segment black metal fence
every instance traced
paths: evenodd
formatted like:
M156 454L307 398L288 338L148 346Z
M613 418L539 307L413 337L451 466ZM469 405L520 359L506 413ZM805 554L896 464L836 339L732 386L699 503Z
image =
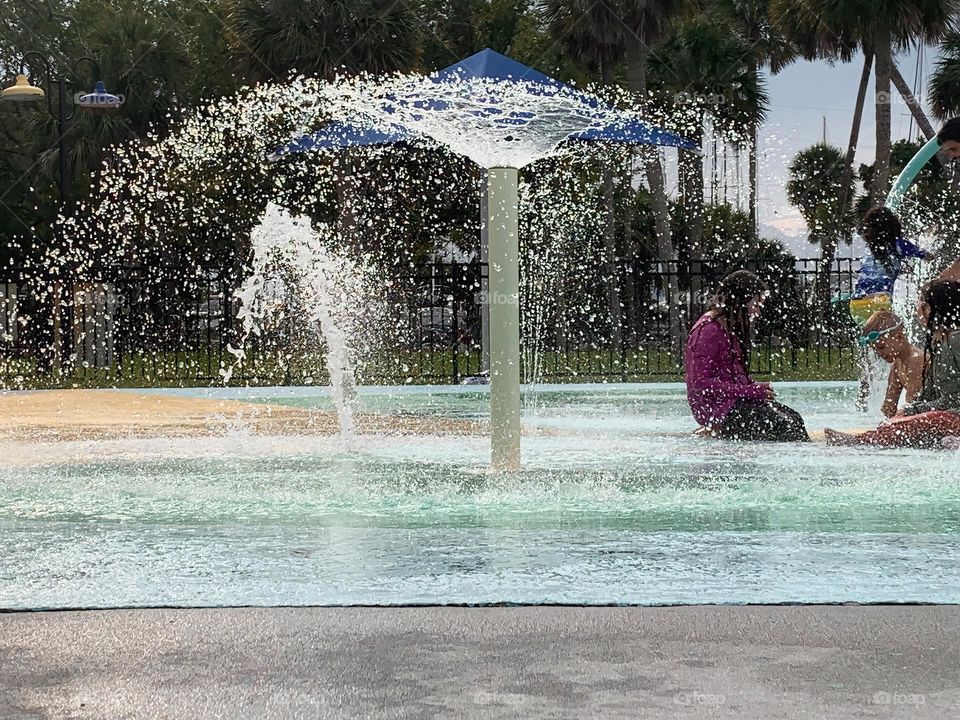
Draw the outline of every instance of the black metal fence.
M623 267L615 286L620 314L608 310L615 304L600 297L611 291L604 283L586 287L576 275L557 294L559 298L544 329L547 336L538 340L538 375L545 378L618 378L624 381L648 377L678 379L682 372L682 350L689 328L707 308L718 282L735 267L716 262L692 261L687 263L635 262ZM760 319L751 356L752 369L756 374L790 376L800 378L849 376L858 365L852 337L855 331L845 305L836 299L852 294L858 261L840 258L825 269L819 259L802 259L788 266L748 263L746 267L764 278L771 292ZM589 311L582 311L584 297L589 298Z
M39 387L57 385L199 385L223 383L223 371L232 368L232 384L305 384L326 382L325 343L321 333L303 323L304 311L292 300L282 303L275 319L243 344L236 292L243 279L221 269L123 267L107 269L95 276L49 278L10 268L0 278L0 383L6 387ZM597 267L554 279L547 291L526 272L522 300L525 378L553 381L680 379L683 345L689 326L702 313L717 282L730 268L704 260L686 263L641 261L622 264L612 284ZM364 332L363 348L356 360L359 381L370 383L455 383L483 371L483 281L487 269L479 263L436 263L386 274L358 325ZM821 300L853 290L855 260L838 260L826 269L815 258L788 267L764 265L754 268L772 287L751 356L756 373L803 377L832 377L851 373L855 365L850 321L842 307Z

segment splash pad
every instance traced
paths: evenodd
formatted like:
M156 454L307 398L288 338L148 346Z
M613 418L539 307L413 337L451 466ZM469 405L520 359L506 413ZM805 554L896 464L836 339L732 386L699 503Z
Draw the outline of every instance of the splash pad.
M1 433L0 528L12 542L0 575L0 606L4 609L131 606L496 604L625 604L835 602L957 602L960 598L960 564L955 554L960 494L953 475L956 453L755 443L730 446L692 435L682 385L541 387L543 406L525 443L525 463L520 473L487 473L489 446L482 423L488 415L489 397L483 388L359 388L358 424L364 434L361 449L350 448L336 431L333 400L324 388L286 388L153 391L152 400L201 399L229 417L232 401L265 415L318 413L327 431L278 434L276 425L256 434L243 422L230 429L168 437L115 433L111 438L78 436L66 441L15 442ZM848 426L855 385L803 383L780 388L782 396L815 426ZM454 416L462 432L442 433Z
M523 467L517 472L491 473L487 422L494 421L495 467L517 468L519 384L517 343L510 327L519 308L515 261L523 226L545 235L577 225L578 185L559 183L524 193L520 169L561 159L576 170L582 141L656 142L635 116L555 86L539 94L525 82L401 77L323 83L305 79L252 91L186 122L179 135L121 157L104 181L104 203L66 223L84 243L113 232L117 257L168 247L181 222L190 232L232 221L217 193L237 173L258 180L259 195L239 184L229 206L245 220L228 228L252 239L239 311L246 340L271 333L271 313L278 305L322 340L331 389L285 387L235 401L321 413L329 433L251 432L246 423L221 423L216 433L100 439L78 433L71 443L21 443L7 450L27 458L7 473L4 524L18 542L3 600L5 607L141 604L304 604L545 602L616 603L952 600L957 586L949 549L956 531L956 493L945 472L952 455L842 453L816 442L801 449L748 445L733 449L695 436L680 387L539 387L537 412L528 412ZM481 167L487 188L490 282L486 292L500 354L493 388L372 388L357 382L380 300L369 287L382 281L358 253L343 252L344 240L368 227L371 205L391 211L389 194L352 197L348 174L377 168L395 143L447 159L463 156ZM805 386L784 394L810 418L811 427L844 426L851 393L843 386ZM423 174L415 192L442 194L447 177ZM339 192L349 201L336 217L316 211ZM903 463L925 468L926 483L900 477ZM58 580L39 592L32 581L54 567ZM885 576L865 569L876 554L887 560ZM552 251L560 257L583 237L570 232L568 244ZM457 113L468 131L444 120L443 112ZM344 145L366 146L358 164ZM240 368L247 359L240 340L233 348ZM525 127L537 129L529 143L517 141ZM377 427L363 422L376 413L388 419Z

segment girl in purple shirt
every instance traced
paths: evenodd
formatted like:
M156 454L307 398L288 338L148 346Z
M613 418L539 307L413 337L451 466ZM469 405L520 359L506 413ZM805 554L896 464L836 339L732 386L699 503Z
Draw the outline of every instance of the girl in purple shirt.
M756 275L741 269L730 274L720 284L709 309L694 325L689 334L685 354L685 375L688 399L694 418L715 437L737 440L801 441L809 440L802 418L796 411L775 401L775 393L769 383L755 383L747 370L750 324L759 313L768 288Z

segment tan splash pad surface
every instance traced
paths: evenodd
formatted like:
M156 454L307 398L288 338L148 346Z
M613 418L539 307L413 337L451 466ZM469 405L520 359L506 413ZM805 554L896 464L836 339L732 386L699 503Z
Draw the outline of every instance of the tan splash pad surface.
M0 440L29 441L88 440L140 437L199 437L224 435L238 429L257 435L336 435L340 430L336 414L331 411L306 409L272 404L145 393L81 389L0 393ZM477 434L483 430L482 424L461 420L361 413L356 416L357 430L362 433L391 434Z

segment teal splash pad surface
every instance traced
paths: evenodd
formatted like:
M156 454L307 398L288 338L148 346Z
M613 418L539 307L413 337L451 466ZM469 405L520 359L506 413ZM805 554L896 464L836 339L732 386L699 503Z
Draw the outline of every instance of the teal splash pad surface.
M44 463L0 470L0 530L5 541L0 569L0 608L437 603L522 603L633 604L825 602L960 602L960 478L957 453L833 448L820 443L799 445L731 444L695 437L681 387L675 385L544 387L528 406L527 427L542 432L524 440L524 472L500 476L487 472L488 443L484 438L437 436L396 437L362 436L349 448L339 438L246 436L241 427L230 438L165 439L72 443L70 462L49 462L57 447L40 443L31 449ZM364 389L362 407L392 413L483 418L486 401L482 389ZM803 384L781 388L782 399L804 413L810 428L867 426L872 420L852 411L855 388L848 384ZM289 389L216 392L217 395L327 408L324 391Z

